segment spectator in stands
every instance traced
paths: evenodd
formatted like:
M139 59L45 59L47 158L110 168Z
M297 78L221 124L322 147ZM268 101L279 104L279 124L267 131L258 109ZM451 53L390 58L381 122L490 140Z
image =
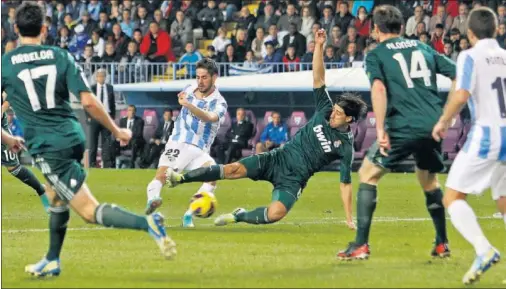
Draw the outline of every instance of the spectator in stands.
M446 7L444 4L440 3L437 7L437 13L433 16L431 18L429 26L429 30L431 33L437 29L437 24L442 24L443 26L443 31L449 31L451 28L453 22L453 18L452 16L447 14L446 11Z
M69 37L72 37L73 35L74 28L76 24L77 23L73 20L71 15L70 14L66 14L64 18L64 26L67 27L67 28L69 32Z
M48 33L47 29L41 32L41 44L43 45L47 45L51 46L54 45L54 40ZM18 44L19 46L19 43Z
M251 49L254 53L256 59L258 60L263 58L262 53L263 48L264 46L265 32L263 28L264 27L258 27L256 30L256 36L251 42Z
M339 13L336 14L334 18L334 23L335 25L339 25L341 29L341 31L347 31L347 30L354 18L353 17L349 11L349 6L348 2L342 1L339 5Z
M344 53L341 57L341 62L350 64L346 66L351 66L351 62L363 61L363 54L359 51L357 51L357 47L356 43L349 43L347 47L346 53Z
M76 57L81 57L84 51L84 48L88 42L89 38L88 34L86 34L82 25L81 23L74 28L74 34L69 44L69 52L73 53Z
M214 35L218 28L220 28L223 21L223 15L217 7L215 0L208 0L207 3L207 7L203 8L197 15L197 18L200 22L201 26L203 30L203 34L204 38L209 38L208 30L211 30Z
M340 61L339 56L335 54L335 50L333 46L329 45L327 45L325 49L324 62L325 63L327 63L326 67L329 68L334 68L338 67L333 63L339 63Z
M142 42L143 38L143 37L142 33L140 29L135 29L133 33L133 39L138 45L139 48Z
M144 125L144 120L136 115L136 107L133 105L129 105L128 108L127 117L122 118L120 121L120 128L129 128L132 132L132 137L130 141L127 146L121 147L120 150L131 150L130 164L130 168L135 168L135 162L140 153L142 152L145 142L143 135Z
M354 25L356 29L358 34L365 39L369 37L371 29L371 20L368 16L367 9L363 6L359 6L357 16L354 21Z
M439 23L435 26L435 30L432 34L431 43L433 48L438 52L442 54L444 54L444 28L443 24Z
M245 30L247 33L247 39L250 40L254 38L255 36L255 24L256 20L255 16L251 14L248 8L249 7L243 6L240 12L240 15L237 20L237 24L236 28L240 28Z
M100 13L102 10L102 4L101 0L100 2L96 0L90 0L90 2L87 7L90 17L93 21L98 22L99 20Z
M312 65L310 64L312 63L315 46L315 42L313 41L312 41L308 43L306 52L301 59L302 65L302 70L310 70L312 69Z
M165 109L163 113L163 123L160 123L157 128L153 137L149 140L149 144L147 145L143 155L140 159L139 167L143 168L147 168L151 166L158 167L158 161L162 152L164 151L165 144L166 144L174 128L174 122L172 119L172 115L173 113L171 109Z
M44 24L44 25L46 28L48 35L53 39L55 39L57 35L57 27L61 27L61 25L57 26L57 24L54 24L51 18L50 17L46 17Z
M449 41L452 45L452 50L455 52L459 52L460 50L459 44L461 35L460 36L460 32L458 28L453 28L450 30L450 34Z
M275 49L274 44L271 42L266 42L264 46L266 47L266 55L263 60L262 62L265 64L278 64L282 62L282 57L283 57L281 53ZM274 65L273 68L273 72L277 72L282 70L280 68L278 65Z
M498 5L497 9L498 21L499 24L506 24L506 3L505 5L503 1L503 4Z
M115 168L114 157L115 149L114 140L112 137L110 132L96 120L92 118L86 113L87 121L89 128L90 151L89 154L89 163L90 167L96 167L96 161L98 146L98 138L101 137L103 168ZM96 84L91 87L91 91L96 94L97 99L104 107L106 111L113 120L116 112L115 103L115 99L113 87L112 85L106 83L107 72L103 69L99 69L96 74Z
M112 26L112 40L114 43L115 48L116 52L119 56L122 56L126 54L128 47L128 45L131 40L122 30L120 24L116 23Z
M218 29L217 35L212 42L213 47L214 47L220 57L225 51L225 48L231 43L230 39L227 38L226 31L224 27L222 27Z
M170 35L172 40L174 43L174 47L180 50L182 46L188 42L193 40L193 28L191 19L186 17L182 10L176 13L176 18L171 25Z
M165 31L159 28L158 23L152 22L149 27L149 31L144 37L141 44L140 49L141 54L143 54L149 62L154 63L166 63L169 61L174 62L175 58L172 52L171 41L169 34Z
M231 21L233 18L234 13L235 13L241 9L242 7L242 1L240 0L222 0L222 2L220 4L224 6L221 10L225 10L226 14L226 21Z
M101 62L104 63L111 63L120 61L122 55L118 55L116 52L115 47L113 42L109 41L108 41L105 46L105 52L101 58ZM108 72L111 73L110 69L111 69L109 65L108 67Z
M283 39L278 39L278 32L277 25L273 24L269 27L269 33L266 38L265 36L264 43L264 47L265 49L265 43L270 42L272 42L273 45L275 50L277 50L281 48L283 43L282 42ZM264 48L263 54L264 56L266 53L266 52ZM283 53L282 51L281 56Z
M334 25L336 26L332 27L329 39L327 40L327 44L330 45L331 45L337 50L341 49L340 48L342 38L342 34L339 26L338 25Z
M272 120L264 129L262 133L260 138L260 142L256 144L256 152L257 154L269 151L273 149L278 147L282 147L288 140L288 130L286 126L281 123L281 117L278 112L274 112L271 114Z
M451 27L459 30L461 35L465 35L467 32L467 21L469 10L468 5L462 2L459 6L459 15L455 17Z
M458 52L457 52L453 50L453 46L451 42L445 42L444 47L444 55L449 58L453 60L453 61L457 61Z
M430 42L429 36L427 32L422 32L424 33L421 33L418 40L430 46L431 45Z
M158 8L160 8L161 2L160 0L146 0L148 1L143 1L147 11L149 15L153 15ZM164 26L159 26L162 27ZM164 29L166 29L165 27Z
M92 32L91 39L88 40L87 44L89 44L93 46L94 56L102 57L104 53L105 49L105 42L103 38L101 36L101 30L97 28Z
M296 9L294 5L292 4L287 4L286 14L281 16L278 21L277 25L279 30L282 31L289 31L290 29L290 24L294 24L298 32L301 28L302 24L302 20L300 16L296 14Z
M12 40L13 40L17 39L17 35L16 35L14 27L15 23L15 16L16 8L12 7L11 7L9 8L8 9L8 18L4 20L3 18L2 21L2 26L5 31L7 39Z
M470 48L469 40L465 37L462 37L459 42L459 52L466 50Z
M374 50L372 49L376 48L377 44L373 39L371 42L370 40L367 46L365 50L364 48L364 60L368 52Z
M84 11L87 9L86 5L87 4L77 0L73 0L71 1L66 6L66 13L69 14L70 14L71 18L77 20L75 21L79 21L83 11Z
M501 23L498 28L498 32L496 38L500 46L504 49L506 49L506 23Z
M285 72L299 71L300 69L300 62L301 62L300 58L296 54L296 49L295 45L291 44L287 47L287 49L285 55L282 60L285 65Z
M300 32L306 39L307 41L308 36L311 34L313 25L314 24L316 20L314 16L313 16L309 7L305 6L306 7L303 7L301 11L302 17Z
M320 21L321 28L325 30L328 33L335 24L335 19L333 15L333 11L331 6L325 6L323 10L323 15ZM314 28L313 30L313 38L314 36Z
M84 33L87 35L91 35L92 33L96 28L96 24L91 18L90 20L90 16L87 10L86 10L82 12L81 16L80 25L82 25L84 30Z
M242 149L248 148L248 141L253 135L253 131L254 127L252 123L246 120L246 113L243 107L236 110L236 121L232 123L231 127L227 133L227 140L220 152L224 152L223 160L222 164L228 164L234 159L240 159L242 156ZM222 158L221 156L217 157L221 160Z
M109 20L109 16L108 15L105 11L101 12L100 12L98 25L97 23L98 28L102 30L104 35L111 33L112 29L112 24Z
M93 56L94 52L93 51L93 46L89 44L85 46L84 52L82 57L80 57L79 62L81 66L82 67L87 79L92 80L90 79L92 75L95 71L96 67L91 64L100 62L100 58L97 56Z
M252 50L248 50L246 54L246 58L243 64L244 69L245 68L256 69L259 67L258 63L255 58L254 52Z
M312 40L314 43L314 36L322 27L320 23L321 22L315 22L312 27L311 33L309 35L306 39L307 43L311 42Z
M194 78L196 75L196 63L202 59L202 55L197 51L194 48L193 42L188 42L185 47L185 49L186 53L182 55L179 61L180 64L184 65L180 67L186 67L187 73L187 74L190 78Z
M120 26L122 30L128 37L132 38L135 27L135 23L131 20L131 17L130 10L125 9L122 13L122 22L121 20Z
M234 47L236 59L239 62L243 62L245 59L246 54L248 50L247 47L247 37L246 32L245 30L240 28L236 30L236 33L235 38L232 39L231 43Z
M306 39L303 35L298 32L297 27L295 23L290 23L290 27L289 34L283 37L283 51L287 50L288 46L292 45L295 49L295 55L298 57L302 57L306 51Z
M161 10L157 9L154 12L154 21L157 22L160 28L166 31L168 31L170 30L170 26L168 24L167 20L163 18L163 14L162 14Z
M255 25L255 28L262 27L265 29L263 30L268 30L271 25L277 25L279 18L278 16L274 14L274 9L273 5L270 3L266 5L265 6L263 15L259 16Z
M234 46L232 44L228 44L225 49L225 53L221 55L220 62L225 64L221 66L221 67L220 71L222 76L228 76L229 74L229 70L230 66L229 64L238 62L237 58L236 58Z
M216 53L214 46L210 45L207 48L207 55L206 57L211 59L215 61L216 62L218 62L218 55Z
M347 30L347 34L341 39L340 50L339 54L343 54L346 50L348 46L349 43L356 43L358 52L359 51L363 51L363 50L365 46L365 39L358 35L357 32L356 28L353 26L349 26Z
M430 21L430 17L426 15L424 10L422 6L416 6L414 11L414 15L409 18L406 24L405 33L408 37L419 37L419 36L421 32L416 33L418 29L417 25L421 22L425 23L425 28L429 27Z
M131 19L133 21L137 14L137 7L133 5L131 0L123 0L122 4L120 6L120 11L122 14L123 16L123 11L125 10L129 10ZM135 28L134 29L135 31Z
M105 9L108 16L109 16L109 20L113 23L119 23L121 20L121 16L120 12L119 1L117 0L110 0L108 4Z
M65 11L65 7L63 3L57 3L56 8L57 9L53 16L52 21L53 26L54 24L55 29L55 31L57 27L61 27L63 24L64 23L63 20L66 13Z
M138 82L145 81L142 76L143 67L140 66L143 64L144 60L138 49L138 44L134 41L130 41L128 44L128 48L126 54L121 58L120 63L118 67L120 74L120 79L128 83L134 83Z
M8 127L12 135L15 136L23 137L23 134L22 129L18 120L15 116L14 111L10 109L7 112L7 119Z
M145 6L141 5L137 7L137 18L134 22L135 26L134 24L135 29L140 29L142 33L142 35L146 35L148 32L150 28L150 24L152 20L152 18L147 14L147 10Z

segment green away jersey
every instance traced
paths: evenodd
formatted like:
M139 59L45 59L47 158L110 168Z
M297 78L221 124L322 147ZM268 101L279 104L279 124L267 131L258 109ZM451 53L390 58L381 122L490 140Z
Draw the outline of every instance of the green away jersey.
M386 126L389 132L398 136L425 136L431 132L433 127L441 115L445 100L438 93L436 74L441 74L454 80L456 72L455 63L425 44L416 40L410 40L400 37L387 40L381 43L366 55L366 72L372 84L377 79L383 82L386 88L388 101L386 120Z
M2 91L6 91L9 104L16 112L24 131L24 135L28 149L32 155L45 152L53 152L72 147L85 141L85 136L81 126L70 105L69 100L70 92L79 99L81 92L91 92L90 88L82 71L68 52L58 47L37 45L26 45L9 52L2 56L1 70L2 84Z
M350 132L342 132L331 127L328 120L332 111L333 105L325 86L322 87L315 89L313 93L316 101L316 111L314 115L304 127L300 129L297 133L282 149L291 161L294 171L305 180L308 180L314 173L319 171L325 166L338 159L341 159L341 165L340 174L342 183L351 183L351 165L353 161L353 134Z

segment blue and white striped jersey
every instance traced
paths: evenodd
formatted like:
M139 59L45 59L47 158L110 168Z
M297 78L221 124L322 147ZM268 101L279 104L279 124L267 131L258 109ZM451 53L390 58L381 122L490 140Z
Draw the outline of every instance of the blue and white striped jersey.
M219 117L219 121L214 123L202 121L190 112L187 108L183 107L177 119L176 119L173 132L168 141L191 144L198 147L206 152L209 152L211 146L214 141L215 137L227 111L227 103L217 88L206 98L200 99L194 95L198 85L191 85L184 90L187 94L188 101L197 107L203 110L216 113Z
M475 154L484 159L500 160L506 162L506 50L502 49L495 39L484 39L477 42L473 48L460 52L457 62L457 77L456 90L462 89L468 91L471 95L468 101L468 106L470 110L473 125L463 149L467 153Z

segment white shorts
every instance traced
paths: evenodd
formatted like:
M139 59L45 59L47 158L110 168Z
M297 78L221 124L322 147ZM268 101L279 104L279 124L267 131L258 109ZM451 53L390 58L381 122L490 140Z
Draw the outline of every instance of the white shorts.
M506 197L506 163L494 160L480 158L477 156L461 151L455 159L451 168L446 184L446 186L454 190L467 194L480 194L486 189L491 188L493 200L497 200L500 197Z
M201 149L193 145L185 143L181 143L170 141L165 145L165 149L163 153L160 157L159 163L159 167L169 167L178 172L188 171L203 167L204 164L210 162L211 164L215 164L214 159L207 153Z

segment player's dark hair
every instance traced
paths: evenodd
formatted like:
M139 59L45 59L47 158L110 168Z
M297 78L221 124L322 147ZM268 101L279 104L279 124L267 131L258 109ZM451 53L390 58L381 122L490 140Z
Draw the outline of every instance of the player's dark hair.
M358 94L351 93L347 92L340 95L336 97L335 103L343 109L346 115L352 117L351 122L355 122L360 120L366 115L367 111L367 105L361 98Z
M383 33L388 33L399 34L404 23L403 16L399 9L393 6L389 5L382 5L375 9L373 16L373 23L378 26L378 29Z
M33 2L24 1L20 7L16 10L15 23L17 25L20 35L24 37L36 37L40 35L44 20L44 15L43 10L40 6Z
M468 18L468 27L474 34L478 39L493 38L497 29L498 25L498 21L496 16L494 12L490 8L486 7L481 7L472 10Z
M215 61L209 58L204 58L197 62L196 69L202 68L207 70L209 74L213 75L218 75L218 71L219 73L218 67Z

